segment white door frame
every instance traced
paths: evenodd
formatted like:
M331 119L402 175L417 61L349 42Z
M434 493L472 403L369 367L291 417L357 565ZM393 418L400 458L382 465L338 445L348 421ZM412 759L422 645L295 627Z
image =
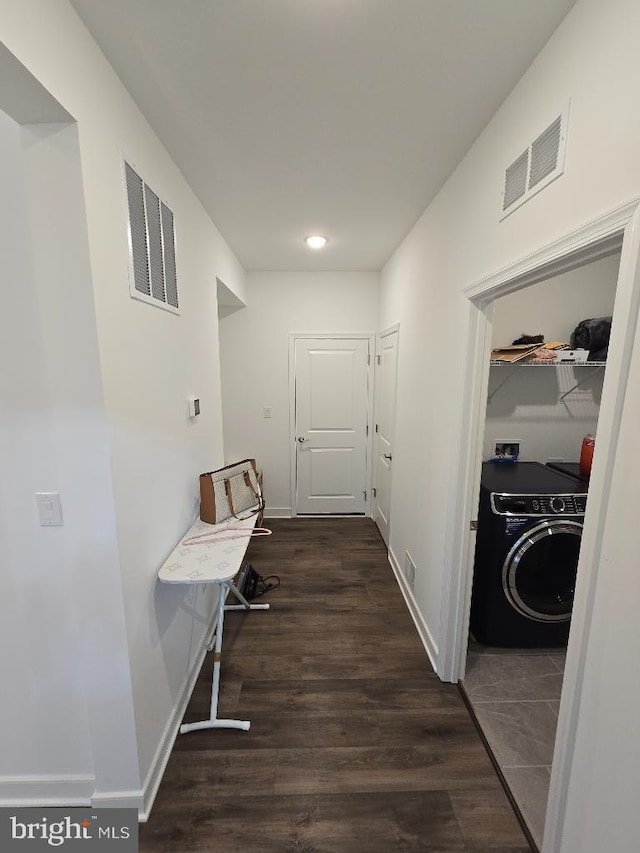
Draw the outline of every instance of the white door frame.
M577 584L552 771L543 851L559 851L566 804L566 794L572 767L588 638L592 621L597 576L613 468L640 304L640 200L636 200L591 222L508 267L464 289L469 311L466 373L456 489L447 536L444 581L438 673L442 679L455 682L464 675L472 583L473 541L470 531L472 519L476 519L481 473L482 445L489 374L492 307L496 298L612 253L623 247L614 308L614 317L598 425L598 450L594 462L580 555Z
M375 351L375 334L367 332L363 333L311 333L289 332L289 432L290 454L290 495L291 517L297 517L297 453L295 423L295 357L296 341L300 339L363 339L369 341L369 361L367 375L367 419L368 431L366 445L366 484L367 498L365 504L365 516L371 516L373 507L371 489L372 467L372 450L373 446L372 435L374 384L372 380L372 357Z
M401 326L398 322L376 334L375 359L373 375L374 395L374 423L379 422L379 399L380 395L378 362L379 354L379 346L382 339L394 333L397 333L396 360L396 374L395 378L396 388L396 394L395 407L397 413L397 384L400 336L399 331ZM372 489L378 486L375 480L375 472L376 468L374 456L376 451L375 434L375 427L372 425L372 469L371 473L372 481ZM375 519L375 503L372 492L371 499L371 517ZM391 513L389 508L389 541L391 537ZM391 475L391 481L393 484L393 472ZM394 443L395 441L395 428L394 430ZM391 503L391 493L390 495L390 505Z

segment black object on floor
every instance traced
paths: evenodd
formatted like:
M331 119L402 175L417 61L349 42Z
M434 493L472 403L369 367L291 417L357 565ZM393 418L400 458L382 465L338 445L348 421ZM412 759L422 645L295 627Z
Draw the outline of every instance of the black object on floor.
M244 568L241 586L239 590L248 601L261 596L267 592L276 588L280 585L280 579L277 575L272 575L265 577L261 576L249 563Z

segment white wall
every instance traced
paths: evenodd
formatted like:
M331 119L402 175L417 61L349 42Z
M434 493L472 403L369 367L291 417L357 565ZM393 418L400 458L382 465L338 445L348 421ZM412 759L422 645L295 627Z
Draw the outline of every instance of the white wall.
M122 572L121 611L123 605L131 670L120 674L132 682L136 729L111 749L111 770L98 786L98 797L152 789L177 720L186 680L202 647L203 623L211 616L212 595L158 585L156 570L195 515L198 472L223 462L217 323L216 276L242 300L244 287L243 270L66 0L4 0L0 6L0 21L5 45L77 121L93 292L110 453L118 550L111 563ZM132 160L148 183L168 201L176 217L180 317L129 298L125 192L122 180L122 155ZM203 413L195 424L186 421L186 396L199 394ZM98 586L91 605L93 623L100 628L103 615ZM122 773L137 750L140 768L135 785L131 773ZM112 695L113 705L102 702L116 720L121 696ZM118 644L118 640L104 636L105 642Z
M640 61L635 44L640 27L640 6L633 0L579 0L448 182L383 269L381 327L399 320L402 330L392 508L391 549L400 558L407 547L417 563L416 598L437 645L446 626L440 624L441 588L449 566L445 565L447 517L452 505L458 443L457 425L461 420L466 331L469 309L462 288L512 263L640 194L640 113L634 109L640 78ZM625 499L628 507L640 505L640 480L628 454L615 471L612 486L615 498L607 515L606 547L599 568L599 620L593 627L583 700L587 709L576 747L580 758L570 781L568 814L561 853L597 853L606 847L627 852L637 847L636 808L627 793L640 787L640 739L623 736L628 751L614 772L607 754L619 756L623 731L635 732L640 711L640 687L623 676L636 670L638 588L631 583L625 608L620 608L620 573L638 564L633 522L625 526L625 512L617 515L613 508ZM570 97L571 109L565 174L504 221L498 222L504 169ZM625 413L625 430L637 430L638 411L634 401ZM634 352L636 373L640 352Z
M521 440L520 460L547 462L550 458L578 461L583 435L596 432L604 371L566 366L535 369L505 366L491 369L483 452L483 459L491 458L496 440ZM496 300L493 317L492 347L508 345L523 334L545 334L545 340L569 342L571 333L581 319L612 315L620 258L620 253L610 256ZM580 388L570 391L580 381Z
M136 752L131 682L122 603L123 588L118 554L108 436L103 399L89 259L77 126L70 124L40 124L21 127L25 181L25 197L29 220L30 252L38 292L44 367L55 437L55 491L60 491L63 501L65 554L63 563L70 583L66 593L75 610L79 630L77 650L88 713L94 780L91 796L111 797L114 791L139 787L139 766ZM65 615L53 607L49 614L58 626ZM65 216L60 217L60 198L65 198ZM96 602L100 602L100 618L96 619Z
M571 334L581 320L594 317L608 316L612 315L620 261L620 251L616 253L554 277L550 278L498 299L494 305L492 328L492 347L506 346L524 333L529 335L544 334L546 341L561 341L569 344Z
M0 317L0 460L0 560L3 570L2 613L0 631L4 665L2 674L6 700L0 707L1 801L21 789L26 793L28 777L65 779L69 786L73 777L94 775L82 674L83 665L76 611L70 593L72 568L66 563L66 548L77 520L65 500L66 527L47 529L38 527L35 493L58 487L56 424L47 375L47 347L42 332L49 319L43 313L32 257L20 127L0 111L0 180L3 202L0 206L0 257L2 261L2 309ZM47 714L41 714L41 696L47 694ZM24 728L29 731L29 738L15 737Z
M289 391L289 332L373 332L377 330L379 277L377 273L252 272L247 274L246 289L247 307L221 320L220 328L225 448L227 462L238 458L255 457L264 472L264 486L268 514L289 515L291 511L290 480ZM272 406L272 418L263 418L263 406Z

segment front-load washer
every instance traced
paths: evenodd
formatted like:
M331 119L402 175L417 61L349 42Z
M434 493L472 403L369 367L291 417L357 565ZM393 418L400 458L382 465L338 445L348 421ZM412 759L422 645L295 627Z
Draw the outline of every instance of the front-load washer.
M567 643L586 500L586 486L577 480L538 463L490 463L483 463L476 544L470 626L473 637L481 644L505 647L559 647Z

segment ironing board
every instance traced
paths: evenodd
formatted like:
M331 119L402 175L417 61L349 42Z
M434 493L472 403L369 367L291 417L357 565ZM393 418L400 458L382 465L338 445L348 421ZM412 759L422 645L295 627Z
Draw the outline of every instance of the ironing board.
M251 538L248 534L256 525L257 515L241 520L233 518L214 526L197 520L185 534L159 570L158 577L161 582L171 584L197 584L214 583L220 586L218 601L214 644L208 647L209 652L214 648L213 678L209 720L180 725L180 733L206 729L226 728L248 730L251 722L244 720L222 719L218 718L218 706L224 614L228 610L269 610L270 604L250 604L241 594L233 582L241 567L244 556ZM219 541L194 544L187 546L181 544L186 538L207 534L219 536ZM228 606L225 602L229 589L241 603ZM236 529L247 530L246 535Z

